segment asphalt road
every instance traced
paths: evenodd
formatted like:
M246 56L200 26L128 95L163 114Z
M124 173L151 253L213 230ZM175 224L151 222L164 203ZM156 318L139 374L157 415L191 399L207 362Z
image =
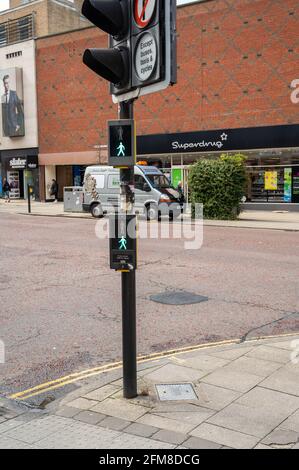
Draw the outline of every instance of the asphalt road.
M90 219L73 219L0 214L0 337L6 346L6 363L0 366L1 394L7 395L73 372L121 359L121 315L120 274L110 271L108 264L108 240L99 240L95 234L95 221ZM137 273L138 354L144 354L184 346L232 338L244 339L256 336L299 331L299 235L294 232L230 228L205 227L203 247L198 250L185 250L182 240L141 240L139 244L139 269ZM174 306L158 304L149 299L149 295L163 293L167 290L184 290L209 297L207 302L186 306Z

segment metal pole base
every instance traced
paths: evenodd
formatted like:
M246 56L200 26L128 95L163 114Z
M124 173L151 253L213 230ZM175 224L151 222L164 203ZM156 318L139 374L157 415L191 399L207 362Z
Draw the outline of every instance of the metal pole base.
M135 271L133 270L129 272L124 272L121 274L122 278L122 300L123 322L123 390L124 398L133 398L137 396L137 384L136 335L136 282Z

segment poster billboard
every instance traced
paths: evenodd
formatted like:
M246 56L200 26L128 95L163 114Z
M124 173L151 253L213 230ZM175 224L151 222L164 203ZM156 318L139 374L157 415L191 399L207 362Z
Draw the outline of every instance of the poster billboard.
M10 138L17 137L25 136L24 102L22 68L13 67L15 68L0 69L0 83L1 105L1 112L2 116L1 131L2 136Z
M285 168L284 171L284 201L289 203L292 202L292 168Z
M278 188L278 175L277 171L265 171L265 190L277 190Z

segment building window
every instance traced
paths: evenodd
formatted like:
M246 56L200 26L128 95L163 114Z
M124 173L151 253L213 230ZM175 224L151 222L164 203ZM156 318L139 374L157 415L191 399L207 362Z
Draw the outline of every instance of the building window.
M5 46L7 43L7 36L6 25L4 24L2 25L0 25L0 47L3 46Z
M32 35L31 30L31 25L30 18L28 17L24 17L26 18L23 18L18 21L19 31L19 36L21 41L24 40L29 39L31 36Z

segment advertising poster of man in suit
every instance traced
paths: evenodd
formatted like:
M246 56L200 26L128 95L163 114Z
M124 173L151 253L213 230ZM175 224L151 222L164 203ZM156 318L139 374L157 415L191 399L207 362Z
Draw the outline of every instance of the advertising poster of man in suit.
M0 72L0 87L2 86L1 100L2 116L2 137L16 137L25 135L24 111L23 94L22 69L13 68L12 69L2 70Z

